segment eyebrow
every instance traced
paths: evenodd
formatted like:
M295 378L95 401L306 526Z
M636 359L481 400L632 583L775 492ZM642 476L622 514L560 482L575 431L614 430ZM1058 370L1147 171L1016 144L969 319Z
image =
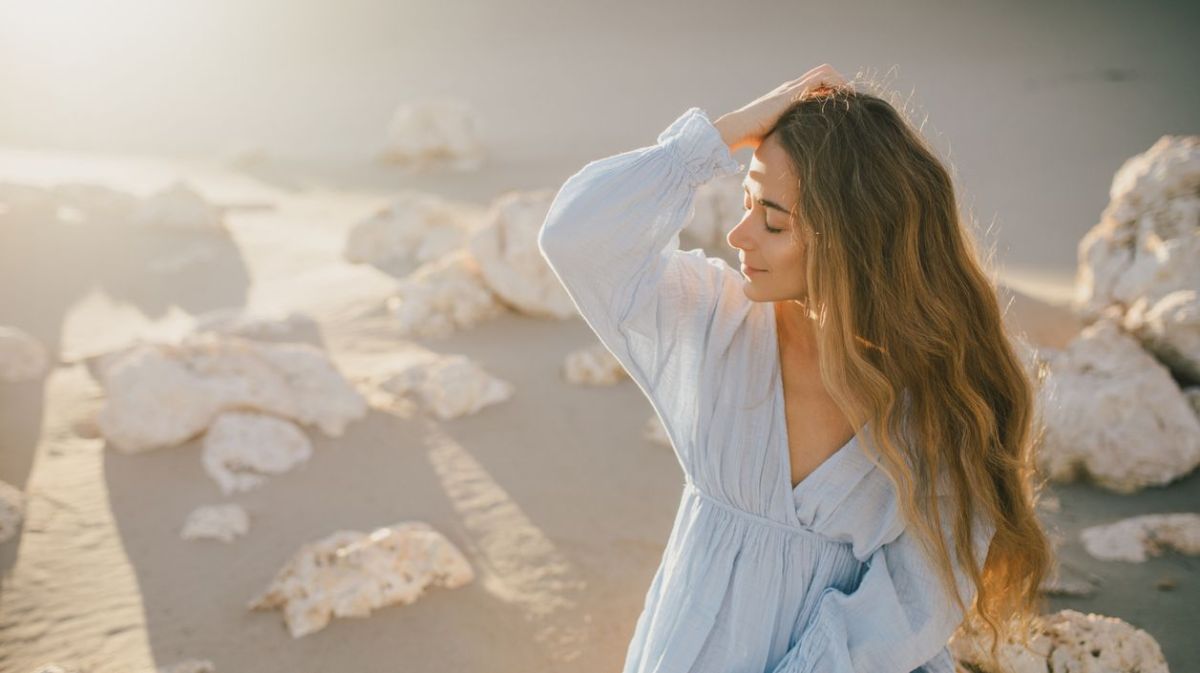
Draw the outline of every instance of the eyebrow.
M760 198L756 200L761 204L768 208L770 208L786 214L791 215L790 211L782 206L772 201ZM749 193L749 188L746 182L743 180L742 185L745 190Z

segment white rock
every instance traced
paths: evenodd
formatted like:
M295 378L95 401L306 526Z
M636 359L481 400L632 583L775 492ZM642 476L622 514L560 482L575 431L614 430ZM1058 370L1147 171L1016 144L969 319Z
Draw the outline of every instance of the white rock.
M394 112L387 130L386 144L380 156L383 161L408 165L417 168L426 168L432 165L445 165L454 170L463 171L479 169L485 159L486 149L480 137L480 122L466 101L446 98L434 98L401 105Z
M205 469L226 495L256 488L264 481L262 474L281 474L305 462L311 457L313 449L310 439L297 425L287 420L259 413L239 411L226 411L218 416L205 434L202 461Z
M554 196L551 190L505 192L494 201L484 224L470 238L469 249L477 261L484 281L505 302L517 310L530 315L563 319L577 315L575 305L540 252L537 240L539 230L547 215Z
M42 377L48 369L49 359L47 349L32 336L17 328L0 326L0 381L9 382L19 382L32 380Z
M617 359L601 342L594 345L573 351L566 356L563 369L566 380L570 383L578 385L615 385L629 375Z
M670 439L662 422L657 414L653 414L647 420L644 425L643 436L647 439L656 444L671 447Z
M1098 484L1118 492L1130 492L1148 486L1165 485L1200 466L1200 421L1166 369L1141 349L1139 343L1106 318L1083 329L1063 352L1043 347L1038 356L1047 371L1037 394L1044 431L1037 458L1040 471L1053 481L1069 481L1083 473L1091 476Z
M708 248L724 248L728 246L726 237L731 229L740 221L744 214L744 198L742 182L746 175L739 173L711 180L697 188L694 198L692 214L685 222L683 233L690 241L696 245Z
M1086 550L1095 558L1112 561L1143 562L1150 556L1157 556L1166 548L1173 548L1183 554L1200 555L1200 513L1183 513L1153 514L1132 517L1109 524L1088 527L1081 531L1080 537Z
M249 517L244 508L237 504L221 504L223 505L201 506L189 513L181 533L182 539L217 539L227 543L232 542L235 537L246 535L249 528Z
M332 617L367 617L374 609L393 604L412 604L429 586L460 587L474 580L474 572L461 552L439 532L423 521L405 521L367 533L350 530L338 531L314 543L304 545L283 567L266 590L247 604L250 609L283 609L285 622L293 639L324 629Z
M422 266L398 282L395 294L387 299L386 306L395 319L398 331L405 336L439 338L504 313L504 306L483 281L478 264L471 254L461 248Z
M443 420L475 413L483 408L509 399L516 391L511 384L489 374L476 363L463 355L449 355L412 363L393 372L379 384L380 388L394 395L415 394L428 409Z
M1194 412L1200 417L1200 386L1190 386L1184 389L1184 393L1190 404Z
M0 480L0 544L14 537L23 520L25 508L25 500L24 495L19 489L8 483Z
M1077 301L1086 314L1096 315L1116 300L1130 302L1138 293L1123 276L1145 256L1153 256L1156 244L1189 235L1196 229L1195 211L1200 177L1200 136L1166 136L1161 137L1145 152L1128 159L1116 173L1110 186L1109 203L1102 214L1101 222L1080 241L1080 269ZM1184 289L1196 286L1192 284L1171 288ZM1134 276L1145 275L1143 271L1135 271Z
M156 673L215 673L216 669L214 664L210 660L187 659L171 665L161 666L156 669Z
M319 324L310 316L301 312L280 312L248 313L236 307L215 310L196 316L192 331L197 333L202 332L211 332L260 341L302 341L319 336Z
M182 181L175 181L165 188L144 199L134 215L134 221L139 225L197 230L224 230L222 209L208 202L205 198Z
M1142 344L1169 368L1192 380L1200 381L1200 293L1195 290L1178 290L1164 296L1151 306L1146 298L1139 298L1124 316L1124 327L1140 340ZM1200 259L1200 253L1195 258Z
M1031 636L1028 648L1012 641L1000 644L998 661L1007 673L1168 673L1168 667L1159 644L1151 635L1117 618L1079 612L1067 609L1043 617L1043 625ZM963 664L974 666L973 670L988 672L986 650L991 641L989 632L985 627L975 631L965 628L949 642L951 653Z
M1156 352L1165 347L1169 366L1193 377L1200 371L1200 356L1194 307L1181 312L1181 306L1190 302L1177 298L1168 306L1157 307L1168 295L1180 291L1194 292L1200 289L1200 235L1200 136L1163 136L1147 151L1126 161L1113 178L1109 202L1098 224L1080 240L1074 308L1089 322L1107 314L1119 320L1131 310L1139 315L1127 317L1126 328L1142 338L1142 322L1150 320L1146 346ZM1169 321L1177 317L1189 317L1187 325L1176 329Z
M380 209L353 227L348 234L343 254L346 260L353 263L367 263L386 268L397 273L407 274L418 266L435 260L452 251L465 245L469 233L478 226L483 214L482 209L450 202L434 195L409 190L403 192L389 205Z
M88 367L106 391L106 401L96 418L103 436L119 451L130 453L176 445L202 433L223 410L256 410L320 428L326 435L341 436L347 423L367 415L366 401L349 382L345 380L324 352L306 343L277 343L261 342L209 332L184 335L178 344L143 342L117 352L88 358Z

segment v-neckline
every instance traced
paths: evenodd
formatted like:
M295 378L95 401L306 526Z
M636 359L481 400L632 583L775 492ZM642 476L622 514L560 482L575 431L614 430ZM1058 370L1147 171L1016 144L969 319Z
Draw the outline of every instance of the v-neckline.
M771 317L770 330L775 362L774 367L775 400L780 411L782 432L782 478L793 497L807 484L813 481L813 477L825 469L855 443L858 437L857 433L820 463L795 485L791 483L792 462L790 452L790 439L788 427L786 401L782 371L783 364L778 331L778 319L775 302L769 300Z

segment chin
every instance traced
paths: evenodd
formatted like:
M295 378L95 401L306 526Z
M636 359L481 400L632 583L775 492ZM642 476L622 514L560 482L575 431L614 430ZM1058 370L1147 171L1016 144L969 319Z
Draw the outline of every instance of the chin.
M771 299L763 297L750 281L745 281L742 288L744 294L749 301L759 302L772 301Z

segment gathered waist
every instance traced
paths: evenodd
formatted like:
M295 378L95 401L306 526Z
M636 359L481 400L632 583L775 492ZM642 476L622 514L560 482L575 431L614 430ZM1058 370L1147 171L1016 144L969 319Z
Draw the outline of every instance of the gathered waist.
M705 492L689 478L685 480L685 492L690 492L703 501L723 510L734 517L743 519L753 523L775 528L799 536L807 537L816 541L832 544L842 544L806 527L786 524L742 509L721 500Z

